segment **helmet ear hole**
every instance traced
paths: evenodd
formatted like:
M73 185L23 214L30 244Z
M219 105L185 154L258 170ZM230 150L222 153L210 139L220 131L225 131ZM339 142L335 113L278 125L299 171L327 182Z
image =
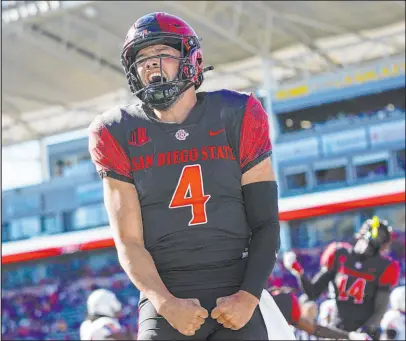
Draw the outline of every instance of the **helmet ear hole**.
M191 64L188 68L188 73L189 77L194 77L196 71L194 66L192 65Z

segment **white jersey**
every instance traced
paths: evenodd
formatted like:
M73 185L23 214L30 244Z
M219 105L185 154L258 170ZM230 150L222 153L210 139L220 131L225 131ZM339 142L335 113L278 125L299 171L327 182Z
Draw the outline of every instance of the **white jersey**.
M405 331L405 314L397 310L388 310L385 314L381 321L381 328L382 332L381 336L381 340L387 340L391 339L387 337L387 330L392 330L396 332L396 336L392 340L406 340Z
M330 299L323 301L320 305L318 319L318 323L322 326L329 327L330 325L331 327L334 322L337 315L337 309L336 300L334 299Z
M80 340L107 340L113 335L119 333L122 329L120 324L118 320L108 317L101 317L94 321L87 320L82 323L80 327Z
M265 288L262 292L260 300L259 305L260 310L265 323L268 335L268 340L296 340L292 329L282 314L279 308L276 304L273 297Z

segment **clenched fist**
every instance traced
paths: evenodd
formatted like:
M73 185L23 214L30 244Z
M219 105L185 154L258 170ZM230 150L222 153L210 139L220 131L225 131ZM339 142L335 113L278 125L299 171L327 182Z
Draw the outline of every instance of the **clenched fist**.
M298 276L302 275L304 271L301 265L297 260L296 254L294 252L290 251L289 252L285 252L283 256L283 263L285 268L290 271L293 275Z
M176 297L166 302L167 303L159 309L158 313L164 317L172 327L179 331L182 334L188 336L193 336L205 321L205 320L209 315L207 310L201 307L200 303L198 299L180 299Z
M258 298L249 293L241 290L234 295L218 298L216 302L217 306L212 310L211 315L212 318L218 320L216 321L224 326L222 327L228 328L234 330L238 330L245 326L249 321L254 313L255 309L259 302Z

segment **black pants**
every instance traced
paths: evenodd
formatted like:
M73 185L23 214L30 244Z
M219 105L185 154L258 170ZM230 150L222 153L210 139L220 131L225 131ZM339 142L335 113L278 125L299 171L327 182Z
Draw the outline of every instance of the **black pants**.
M268 340L268 336L265 324L258 305L251 319L244 327L239 330L233 330L226 328L219 324L209 316L199 330L192 336L186 336L180 333L175 329L161 316L156 311L152 304L147 300L140 303L138 340ZM216 298L232 295L237 292L238 288L224 288L203 292L205 291L193 292L186 292L174 295L179 298L198 298L202 306L209 311L209 315L216 305Z

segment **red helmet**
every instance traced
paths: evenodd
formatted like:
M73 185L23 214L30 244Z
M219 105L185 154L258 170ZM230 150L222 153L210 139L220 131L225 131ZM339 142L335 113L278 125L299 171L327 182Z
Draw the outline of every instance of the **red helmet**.
M161 12L155 12L144 16L138 19L128 32L126 37L121 55L121 59L130 88L131 92L151 107L159 109L166 109L176 102L177 98L185 91L193 85L197 90L203 82L203 72L207 70L203 68L203 54L198 37L194 30L184 21L176 16ZM180 51L179 66L178 74L173 81L165 81L162 77L160 82L151 84L144 86L137 71L137 64L140 62L135 59L137 54L142 48L157 44L161 44L170 46ZM162 57L167 57L169 56L159 55L148 58L160 58L160 66L162 69ZM208 70L213 69L210 66Z

